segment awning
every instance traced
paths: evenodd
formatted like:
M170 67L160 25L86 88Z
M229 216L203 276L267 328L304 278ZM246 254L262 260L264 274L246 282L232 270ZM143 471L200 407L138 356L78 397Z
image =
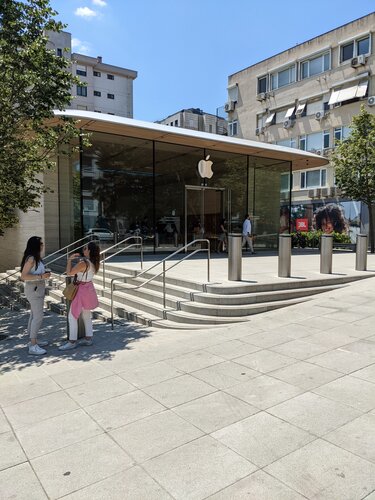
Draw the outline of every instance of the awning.
M276 113L271 113L267 118L265 122L266 125L270 125L274 119Z
M306 107L306 103L302 103L304 104L299 104L296 111L296 115L299 115L303 113Z
M346 101L351 99L363 97L366 95L368 85L368 81L364 81L366 82L361 82L353 86L338 90L332 92L331 96L328 103L329 105L333 105L337 103Z
M295 106L292 106L294 107L289 108L286 113L285 116L286 119L291 118L293 115L295 110Z

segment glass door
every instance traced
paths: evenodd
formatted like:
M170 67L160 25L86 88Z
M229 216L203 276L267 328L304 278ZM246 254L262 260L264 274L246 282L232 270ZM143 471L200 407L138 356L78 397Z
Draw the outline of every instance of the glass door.
M223 218L227 220L229 225L230 217L230 191L223 188L214 188L202 186L185 186L185 245L195 239L203 238L210 240L212 252L218 250L218 240L220 229L220 225ZM230 230L227 224L227 230Z

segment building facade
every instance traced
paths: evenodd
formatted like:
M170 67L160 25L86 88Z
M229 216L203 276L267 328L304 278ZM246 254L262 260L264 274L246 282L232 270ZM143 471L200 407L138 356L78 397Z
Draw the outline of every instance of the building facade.
M226 108L231 135L303 150L310 151L328 158L337 141L345 139L350 132L350 126L353 116L358 114L362 103L369 112L375 112L375 12L298 45L251 66L230 76L228 80L228 98ZM292 179L292 210L302 225L293 229L315 229L314 214L321 206L334 203L341 206L349 223L352 241L359 230L359 219L366 228L367 219L366 210L357 203L342 199L335 185L334 170L329 165L320 169L294 171ZM285 175L283 186L286 202L289 195L290 179Z
M56 170L44 174L43 183L54 191L43 195L40 209L20 215L20 224L6 231L4 237L0 239L0 269L9 269L19 264L28 238L33 235L39 235L45 240L47 254L63 247L95 229L106 231L111 240L139 234L143 237L145 252L170 252L197 238L209 238L213 252L217 249L221 220L225 218L228 231L241 231L245 213L252 212L257 238L255 245L258 249L277 248L280 225L281 183L284 175L303 168L321 168L328 162L325 158L308 152L196 131L81 110L56 111L56 123L62 115L79 120L79 128L90 133L91 147L80 146L79 152L71 156L58 155ZM113 244L106 238L105 243Z
M92 111L131 118L133 117L133 82L137 76L137 72L132 70L108 64L103 62L101 57L92 57L77 53L72 53L72 43L71 34L66 32L56 33L52 31L49 35L49 41L51 48L53 48L58 56L70 58L72 64L71 68L73 74L77 75L85 85L77 85L72 88L72 94L74 98L71 103L70 109L74 109Z
M157 122L158 123L170 126L186 128L191 130L195 130L223 135L228 135L227 125L227 121L224 117L204 112L204 111L198 108L190 108L188 109L184 109L173 114Z

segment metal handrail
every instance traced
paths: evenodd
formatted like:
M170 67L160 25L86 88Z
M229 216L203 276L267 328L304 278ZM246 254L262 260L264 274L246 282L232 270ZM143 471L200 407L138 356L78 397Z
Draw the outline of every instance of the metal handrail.
M66 255L60 255L56 258L50 261L46 262L46 260L55 255L62 252L63 250L67 250L67 252L66 256L68 257L69 252L69 248L77 243L81 242L81 241L89 239L89 240L93 239L93 235L90 234L71 243L59 249L45 257L44 256L43 262L47 265L49 265L64 257ZM4 277L0 278L0 282L4 280L5 282L11 277L21 272L17 270L11 273ZM77 250L83 247L87 243L83 243L83 244L75 248L73 251Z
M210 282L210 241L207 239L196 239L186 245L144 271L134 277L138 278L161 264L163 265L163 270L158 274L153 276L139 285L131 287L132 290L138 289L144 286L160 276L163 275L163 309L166 310L166 293L165 280L166 272L199 252L207 252L207 282ZM186 250L191 246L199 242L206 242L208 246L204 249L200 248L195 250L191 253L186 255L183 259L179 260L167 269L165 267L166 262L176 255ZM125 280L129 278L129 276L125 276L111 279L111 325L113 330L114 326L113 311L113 305L114 281Z
M128 249L134 247L140 247L140 255L141 269L143 269L143 238L140 236L130 236L106 249L102 250L99 255L105 255L109 251L130 240L138 240L138 242L129 245L108 256L104 258L101 262L103 266L103 288L105 288L105 262L111 258Z

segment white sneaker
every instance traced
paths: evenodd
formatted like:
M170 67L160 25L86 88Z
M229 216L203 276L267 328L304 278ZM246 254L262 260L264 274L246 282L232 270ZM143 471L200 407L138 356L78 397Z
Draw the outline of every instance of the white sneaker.
M63 345L61 345L58 349L62 351L69 350L73 349L77 347L77 342L71 343L73 342L68 341Z
M33 344L35 345L29 345L28 353L32 355L42 355L46 354L47 351L46 350L41 348L38 344Z
M40 347L44 347L48 345L50 343L46 340L38 340L37 343ZM32 345L30 341L28 344L30 346Z
M83 338L78 340L78 344L82 346L91 346L93 345L93 341L90 337L90 339Z

